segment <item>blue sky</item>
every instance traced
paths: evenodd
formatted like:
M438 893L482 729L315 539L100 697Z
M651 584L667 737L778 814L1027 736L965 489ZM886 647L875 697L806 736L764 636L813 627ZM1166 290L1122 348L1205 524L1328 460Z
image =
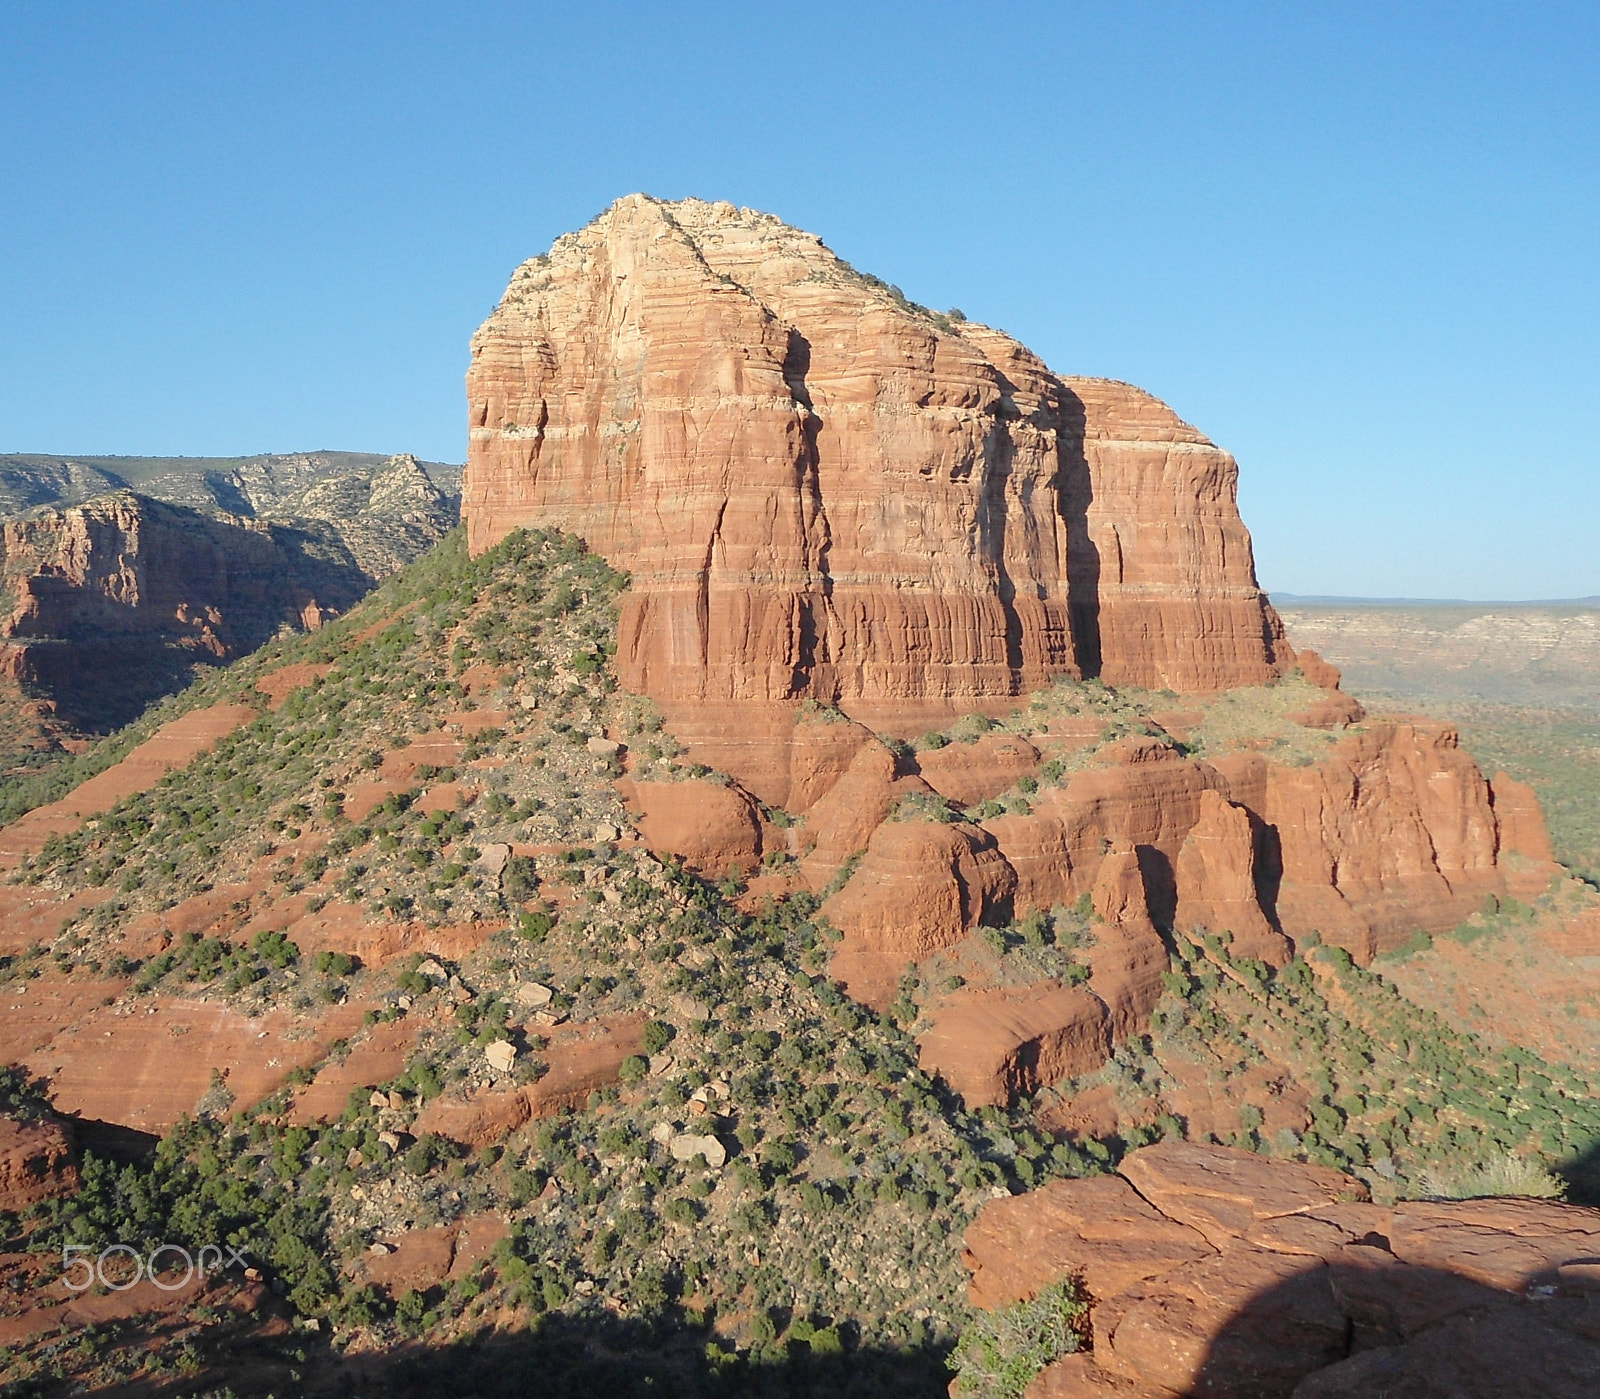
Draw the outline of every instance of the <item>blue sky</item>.
M1300 593L1518 598L1600 594L1600 6L1296 4L445 5L77 5L10 2L0 23L0 451L213 455L328 447L464 457L466 344L517 264L627 191L726 199L775 212L930 306L959 307L1018 336L1061 371L1126 378L1157 393L1241 460L1241 499L1266 587Z

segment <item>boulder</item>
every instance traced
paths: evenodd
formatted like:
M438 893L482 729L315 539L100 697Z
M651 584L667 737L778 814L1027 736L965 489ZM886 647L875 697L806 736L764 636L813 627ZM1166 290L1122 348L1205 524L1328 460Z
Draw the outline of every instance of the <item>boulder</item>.
M1244 1236L1259 1220L1306 1212L1341 1201L1364 1200L1369 1196L1362 1182L1333 1169L1303 1163L1275 1161L1249 1151L1187 1142L1163 1142L1129 1154L1119 1170L1154 1207L1200 1231L1214 1246L1225 1247Z
M1025 1390L1025 1399L1170 1399L1170 1391L1126 1379L1099 1366L1089 1352L1075 1352L1065 1356L1045 1368Z
M669 1138L667 1146L674 1161L689 1162L702 1155L710 1168L720 1168L725 1164L727 1157L726 1149L716 1136L708 1134L676 1134Z
M510 844L502 843L488 843L481 847L479 856L475 863L476 867L482 869L491 879L498 881L512 853Z
M1516 1290L1541 1281L1555 1282L1562 1267L1579 1261L1591 1265L1600 1255L1600 1211L1576 1209L1572 1206L1533 1199L1505 1198L1473 1201L1406 1202L1395 1206L1388 1231L1389 1246L1396 1257L1407 1263L1453 1272L1500 1290Z
M1103 1002L1089 992L1051 981L1029 986L959 992L936 1006L930 1027L919 1039L919 1061L923 1069L941 1074L971 1108L988 1105L1009 1105L1018 1095L1031 1095L1043 1086L1092 1071L1107 1062L1111 1049L1108 1011Z
M1416 1399L1503 1399L1509 1395L1537 1396L1541 1399L1589 1399L1600 1391L1600 1348L1593 1335L1569 1330L1535 1308L1503 1301L1499 1306L1448 1320L1402 1345L1367 1349L1306 1376L1292 1391L1292 1399L1370 1399L1385 1395Z
M1175 1393L1238 1396L1289 1395L1304 1376L1346 1357L1348 1322L1334 1296L1327 1267L1318 1259L1241 1247L1220 1256L1182 1265L1168 1274L1142 1282L1096 1308L1093 1317L1095 1362L1107 1370Z
M822 912L851 940L906 964L956 944L987 919L1007 910L1016 879L986 831L963 824L909 820L885 822L873 833L864 858L846 886L823 905Z
M701 779L687 779L680 781L644 781L619 784L625 796L631 798L639 812L638 832L649 848L659 854L674 855L701 873L720 878L731 870L746 871L758 865L762 851L762 831L759 808L749 794L736 785Z

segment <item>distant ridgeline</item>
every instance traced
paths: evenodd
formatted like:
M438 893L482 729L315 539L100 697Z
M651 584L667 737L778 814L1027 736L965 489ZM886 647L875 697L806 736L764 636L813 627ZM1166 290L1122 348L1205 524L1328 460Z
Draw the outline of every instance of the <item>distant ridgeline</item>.
M325 520L351 532L351 526L409 519L419 513L437 515L451 527L458 516L463 466L371 453L326 451L237 457L179 457L0 455L0 519L13 519L42 508L58 509L122 490L207 513L248 519ZM405 558L380 567L384 574L419 552L411 548Z
M6 613L0 624L0 762L34 764L80 732L104 731L130 721L152 700L186 683L196 664L223 661L252 650L284 627L315 627L352 606L379 580L420 556L457 523L461 468L400 455L317 452L232 458L74 457L22 454L0 456L0 579Z
M1600 706L1600 598L1531 602L1468 602L1441 600L1302 598L1274 595L1296 645L1311 646L1341 668L1351 689L1408 699L1434 698L1513 704Z

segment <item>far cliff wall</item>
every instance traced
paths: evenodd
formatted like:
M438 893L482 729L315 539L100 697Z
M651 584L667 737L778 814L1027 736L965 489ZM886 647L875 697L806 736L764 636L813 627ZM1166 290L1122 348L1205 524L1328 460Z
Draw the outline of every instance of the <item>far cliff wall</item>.
M51 705L58 718L80 728L105 729L130 721L149 701L181 684L193 663L229 660L266 642L282 625L313 626L356 603L372 584L348 554L305 532L283 526L232 524L122 491L76 506L0 525L0 581L8 614L0 620L0 674Z

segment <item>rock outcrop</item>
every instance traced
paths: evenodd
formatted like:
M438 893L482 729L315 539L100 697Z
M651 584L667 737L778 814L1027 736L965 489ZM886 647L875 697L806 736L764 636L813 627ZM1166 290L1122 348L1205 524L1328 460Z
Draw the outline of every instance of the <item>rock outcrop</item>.
M473 550L483 550L516 526L557 526L578 534L634 580L621 617L618 665L624 683L680 713L721 702L822 699L879 726L919 724L926 715L1002 702L1063 673L1189 691L1268 681L1293 663L1280 624L1255 582L1248 536L1235 508L1235 462L1155 399L1123 383L1059 377L1003 333L931 314L841 261L816 237L731 205L630 196L517 271L499 307L474 338L468 386L471 437L463 506Z
M1016 878L985 831L965 825L914 820L881 823L872 835L857 874L823 906L822 913L844 932L847 943L854 941L902 965L951 946L983 922L1005 921Z
M1588 1395L1600 1385L1600 1340L1593 1322L1600 1286L1593 1260L1600 1240L1600 1211L1525 1198L1371 1205L1364 1184L1337 1171L1190 1143L1166 1143L1130 1153L1117 1176L1057 1181L1029 1194L992 1202L968 1230L966 1256L974 1305L990 1309L1027 1298L1063 1276L1077 1276L1092 1305L1092 1349L1065 1357L1040 1375L1028 1392L1035 1399L1122 1395L1135 1399L1199 1393L1218 1399L1351 1399L1385 1393L1425 1396Z
M79 1182L76 1148L70 1124L52 1115L27 1121L0 1116L0 1212L16 1212L38 1202L76 1191Z
M1282 873L1274 900L1280 926L1294 938L1317 930L1325 940L1345 946L1361 961L1407 940L1416 930L1439 931L1459 923L1479 906L1486 894L1504 891L1504 878L1498 859L1499 833L1490 786L1458 742L1457 731L1448 723L1374 723L1342 739L1325 762L1305 768L1243 763L1231 769L1228 796L1251 809L1276 830Z
M759 809L742 789L706 780L688 780L673 782L625 782L620 786L638 812L640 833L653 850L681 858L688 866L717 879L733 871L747 875L759 861L762 851L762 828Z
M1043 1086L1099 1068L1109 1056L1111 1045L1109 1018L1104 1003L1090 992L1052 982L1043 986L959 993L937 1009L932 1027L919 1041L921 1067L940 1072L971 1108L994 1104L1007 1105L1018 1095L1031 1094Z
M1261 904L1259 854L1265 832L1260 821L1247 808L1231 803L1216 790L1202 793L1199 818L1183 841L1176 868L1177 903L1174 926L1186 933L1210 930L1231 932L1233 955L1258 958L1279 966L1288 959L1291 947L1281 931L1272 925Z

